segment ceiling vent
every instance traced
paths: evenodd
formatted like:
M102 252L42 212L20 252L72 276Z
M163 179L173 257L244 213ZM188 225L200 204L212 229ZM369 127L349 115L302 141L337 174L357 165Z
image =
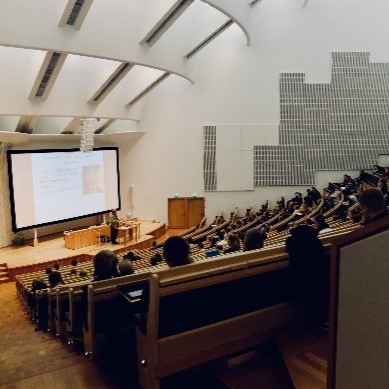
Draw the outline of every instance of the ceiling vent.
M64 12L59 23L60 27L70 26L76 29L80 29L81 26L84 21L89 10L94 0L69 0Z
M131 106L132 105L139 100L145 96L153 89L157 86L168 77L170 76L170 73L169 72L165 72L157 79L155 81L142 91L130 101L127 105L127 106Z
M155 26L146 36L140 43L146 43L151 47L173 24L183 13L193 2L195 0L178 0Z
M37 121L37 117L33 116L21 116L15 130L15 132L23 133L32 134L36 125Z
M193 49L184 56L184 58L189 59L192 57L202 49L214 39L232 25L234 21L230 19L226 22L219 28L206 38L199 44Z
M46 99L51 91L52 88L65 61L67 54L55 52L48 52L44 60L40 70L34 84L31 92L29 96L29 99L39 98Z
M135 65L128 63L121 63L118 67L112 74L108 79L99 89L92 97L87 103L100 103L113 89L127 74L133 67Z

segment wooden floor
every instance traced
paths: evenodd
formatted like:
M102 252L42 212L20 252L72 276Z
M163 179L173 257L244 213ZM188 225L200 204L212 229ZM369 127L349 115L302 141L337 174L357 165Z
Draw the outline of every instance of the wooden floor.
M97 362L86 359L83 355L79 355L67 345L51 334L39 331L34 331L35 326L23 311L20 303L16 296L14 281L0 285L0 305L2 314L0 318L1 343L0 366L0 389L28 389L32 388L47 389L60 389L64 388L81 389L138 389L135 359L131 352L116 351L116 355L108 356L105 361ZM227 361L225 369L221 370L211 365L192 369L167 378L161 383L161 389L251 389L264 388L291 389L292 387L285 371L281 371L281 362L264 346L240 356Z
M27 241L27 244L20 246L11 245L0 249L0 263L6 263L8 268L12 268L30 265L36 263L47 262L56 259L66 258L74 255L86 253L94 255L103 248L110 248L113 246L109 243L90 246L73 250L65 247L63 232L45 237L39 238L39 244L35 247ZM163 223L143 220L140 220L140 233L141 237L140 241L150 239L150 232L154 231L163 225ZM123 244L115 245L115 250L125 246Z
M90 361L51 334L33 330L35 326L23 311L22 306L16 295L15 282L11 282L0 285L0 334L0 389L11 389L37 388L42 389L64 388L81 389L87 388L116 389L139 389L136 370L135 350L131 349L134 339L124 337L124 341L118 343L118 348L107 352L105 360L98 362ZM162 382L161 389L289 389L293 388L292 382L279 355L274 347L275 343L260 346L243 354L218 363L189 370L167 378ZM293 350L301 350L300 344L304 350L309 350L310 346L304 334L296 332L284 334L284 344L290 345L289 352L293 356ZM315 346L315 353L321 358L325 355L327 344L322 335L323 342ZM320 383L316 386L305 387L311 389L323 388L323 360L319 364ZM169 236L177 234L179 230L169 230L159 240L164 240Z

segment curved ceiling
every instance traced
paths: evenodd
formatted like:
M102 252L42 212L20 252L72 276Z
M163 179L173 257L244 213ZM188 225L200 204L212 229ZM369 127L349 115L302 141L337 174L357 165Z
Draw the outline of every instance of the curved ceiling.
M193 83L197 81L192 77L193 59L197 54L206 55L218 42L218 37L234 24L238 28L248 44L250 40L245 23L253 7L259 4L261 0L79 0L17 0L3 0L0 5L0 95L4 103L0 108L0 131L41 134L61 134L78 133L81 118L101 117L95 130L98 134L136 130L136 123L140 119L141 105L149 94L162 83L167 82L170 77L182 77Z

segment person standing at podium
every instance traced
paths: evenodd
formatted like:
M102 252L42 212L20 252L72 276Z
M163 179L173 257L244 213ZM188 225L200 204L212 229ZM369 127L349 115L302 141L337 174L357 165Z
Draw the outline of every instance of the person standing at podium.
M116 210L112 210L110 215L109 222L110 228L111 240L112 244L118 244L117 238L118 236L119 218Z

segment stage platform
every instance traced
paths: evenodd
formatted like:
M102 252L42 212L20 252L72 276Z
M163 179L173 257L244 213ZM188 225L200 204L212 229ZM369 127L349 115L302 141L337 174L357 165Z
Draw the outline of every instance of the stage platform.
M69 249L65 247L64 233L62 233L38 238L38 245L34 247L32 241L20 246L8 246L0 249L0 263L7 263L8 271L9 280L14 280L16 275L41 270L58 263L63 266L71 263L72 259L83 261L92 259L95 254L101 250L105 249L109 249L117 253L134 249L151 248L152 241L163 235L166 231L166 226L164 223L148 220L142 220L138 219L140 226L140 239L128 241L126 245L122 243L114 245L110 243L102 243L77 249Z

